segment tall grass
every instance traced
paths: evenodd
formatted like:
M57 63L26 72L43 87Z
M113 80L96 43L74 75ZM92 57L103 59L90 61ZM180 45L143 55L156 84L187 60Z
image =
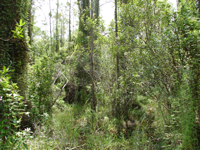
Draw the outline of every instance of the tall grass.
M108 118L106 113L102 112L98 112L95 114L95 124L91 125L92 112L89 106L82 106L74 104L74 105L65 104L62 109L54 108L52 118L46 116L47 118L44 124L40 126L36 126L36 130L34 134L34 139L28 141L28 145L30 149L34 150L51 149L75 149L101 150L106 149L104 150L111 149L138 149L139 145L147 139L141 140L143 133L139 133L139 130L134 132L133 136L129 139L127 139L122 135L121 139L116 136L117 129L116 131L115 119Z

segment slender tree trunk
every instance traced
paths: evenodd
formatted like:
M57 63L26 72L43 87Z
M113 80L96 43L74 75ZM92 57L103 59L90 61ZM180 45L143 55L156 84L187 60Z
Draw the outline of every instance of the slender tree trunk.
M57 0L57 7L56 20L56 52L60 51L59 50L59 36L58 33L59 35L58 30L58 14L59 4L59 0Z
M63 38L64 40L64 24L62 20L61 21L61 25L60 38L60 46L63 47L64 45Z
M90 36L91 39L90 40L91 56L91 60L90 61L91 65L90 69L91 79L91 86L92 100L92 110L95 111L96 111L96 103L95 94L94 79L93 60L93 51L94 47L93 38L93 25L91 25ZM91 20L93 20L93 0L91 0Z
M28 35L30 39L29 42L30 46L32 43L32 6L33 0L30 0L29 8L28 12L29 11L28 17L29 21L28 26Z
M99 7L100 9L99 4L99 0L95 0L95 19L97 19L97 26L99 23Z
M115 0L115 35L117 40L118 34L118 29L117 16L117 0ZM117 65L117 87L119 90L119 84L118 80L119 76L119 53L117 50L117 59L116 57Z
M71 0L70 0L69 7L69 42L71 42Z
M117 127L118 129L118 136L120 136L121 130L121 112L119 98L118 99L119 95L119 91L120 87L119 80L120 73L119 66L119 53L117 48L116 64L117 68L117 91L116 95L117 93L116 104L116 111L115 109L116 113L116 117L118 121ZM117 43L118 33L118 27L117 16L118 18L117 10L118 6L117 8L117 0L115 0L115 31L116 41Z
M49 16L50 30L50 49L51 51L52 43L52 34L51 21L52 14L51 11L51 0L49 0L49 6L50 12Z

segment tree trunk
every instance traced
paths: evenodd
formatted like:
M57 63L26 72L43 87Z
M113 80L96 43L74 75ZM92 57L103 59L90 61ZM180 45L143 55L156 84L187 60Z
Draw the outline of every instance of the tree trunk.
M85 25L87 20L87 17L90 17L89 4L89 0L82 0L78 0L79 9L80 13L79 18L79 32L80 30L83 34L82 37L78 37L81 38L81 43L87 50L88 46L88 41L87 37L89 36L89 30L87 29L85 29ZM79 2L81 1L81 3Z
M21 0L1 0L0 7L1 11L0 22L0 67L5 66L15 70L15 71L11 73L12 81L16 83L17 83L18 86L20 91L19 90L20 95L24 96L26 99L26 92L27 86L26 75L28 59L28 50L25 38L20 39L18 38L13 39L13 33L10 31L14 30L15 32L16 24L17 23L19 23L20 19L27 20L26 16L28 16L27 11L28 13L27 5L28 3ZM22 33L24 37L25 35L25 28L23 33Z
M95 16L94 16L96 20L97 18L97 26L99 23L99 7L100 9L99 4L99 0L95 0Z
M96 111L96 104L97 106L95 96L94 78L94 75L93 70L94 72L93 67L93 51L94 47L93 38L93 25L91 25L90 36L91 39L90 40L91 56L91 60L90 61L91 65L90 67L91 81L91 86L92 100L92 110L95 111ZM91 0L91 20L93 20L93 0Z
M59 4L59 0L57 0L57 7L56 20L56 52L60 51L59 50L59 36L58 33L59 35L58 30L58 14Z
M71 42L71 0L70 0L69 7L69 42Z
M29 20L28 27L28 35L30 39L29 42L30 46L32 43L32 25L33 27L32 22L32 10L33 0L30 0L29 8L28 12L29 10L28 19Z
M120 136L121 130L121 111L119 97L119 91L120 87L119 78L120 74L119 65L119 52L117 48L116 64L117 68L117 87L116 100L115 105L116 103L116 108L115 113L116 111L116 117L118 122L117 124L118 136ZM118 27L117 16L118 18L117 13L117 0L115 0L115 31L116 41L117 43L118 33Z
M50 32L50 51L52 47L52 34L51 21L52 14L51 9L51 0L49 0L49 11L50 9L49 18Z

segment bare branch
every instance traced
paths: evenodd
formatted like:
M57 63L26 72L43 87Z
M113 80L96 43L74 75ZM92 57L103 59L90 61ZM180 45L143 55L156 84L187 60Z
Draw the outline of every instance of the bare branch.
M77 148L84 147L86 145L84 144L76 147L70 148L65 148L65 150L76 150Z
M8 41L12 39L13 35L9 38L8 39L4 39L0 38L0 40L4 41Z
M113 2L112 0L110 1L109 1L101 5L100 6L100 7L106 4Z
M67 79L65 75L61 72L62 76L63 75L66 80L66 81L63 85L59 93L53 102L51 106L52 108L53 106L54 105L61 94L63 90L68 83L69 80Z
M60 71L59 71L54 80L52 84L53 85L54 85L56 80L57 80L58 77L60 77Z

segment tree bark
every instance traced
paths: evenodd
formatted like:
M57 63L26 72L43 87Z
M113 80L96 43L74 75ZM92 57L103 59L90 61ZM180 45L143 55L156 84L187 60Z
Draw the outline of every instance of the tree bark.
M69 7L69 42L71 42L71 0L70 0Z
M29 42L30 46L32 43L32 25L33 27L32 22L32 8L33 0L30 0L29 8L28 12L29 10L28 19L29 20L28 27L28 35L30 39Z
M50 9L49 18L50 32L50 49L51 51L52 43L52 33L51 20L52 15L51 8L51 0L49 0L49 11Z
M94 68L93 61L93 52L94 48L93 37L93 23L91 26L90 35L91 40L90 38L91 43L90 41L91 55L91 61L90 59L91 66L90 70L91 78L91 86L92 100L92 110L95 111L96 111L96 104L97 106L96 102L95 95L94 78L94 73L93 66ZM91 0L91 19L93 22L93 0Z
M56 52L60 51L59 50L59 36L58 33L59 35L58 30L58 14L59 4L59 0L57 0L57 7L56 20Z
M16 29L16 23L20 23L20 19L27 20L26 16L28 16L28 6L27 8L28 3L21 0L1 0L0 5L1 10L0 23L0 67L5 66L15 70L15 71L11 73L12 81L16 83L17 83L18 86L20 91L19 92L22 97L23 95L25 99L26 97L27 82L26 79L27 68L28 58L28 47L26 43L25 38L19 39L21 38L13 38L13 34L11 31ZM23 32L22 35L25 36L25 32ZM3 39L8 39L6 40Z
M99 4L99 0L95 0L95 19L97 19L97 26L99 23L99 7L100 9Z
M120 136L121 130L121 111L120 107L119 94L120 85L119 80L120 73L119 64L119 52L117 48L116 64L117 68L117 86L116 101L116 108L115 113L116 111L116 117L118 122L117 124L118 136ZM115 29L116 43L117 45L118 31L118 23L117 16L118 18L117 10L118 6L117 8L117 0L115 0Z

